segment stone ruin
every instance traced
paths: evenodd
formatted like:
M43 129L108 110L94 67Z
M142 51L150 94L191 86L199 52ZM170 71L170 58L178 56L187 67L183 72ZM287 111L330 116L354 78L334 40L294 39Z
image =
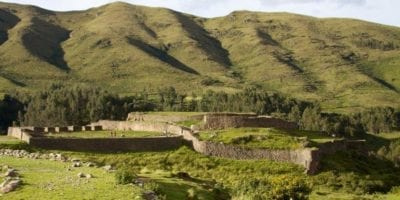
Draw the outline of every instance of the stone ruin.
M77 128L83 131L100 130L116 130L125 131L129 130L136 131L165 132L173 135L169 137L141 138L87 138L83 139L59 138L50 138L42 137L37 131L45 131L43 132L66 130L64 127L53 128L27 127L10 127L7 134L25 141L30 144L44 148L72 150L95 151L158 151L174 149L178 148L183 145L188 145L194 150L205 155L237 159L266 159L274 161L287 162L298 164L305 167L307 173L312 174L317 172L320 158L325 155L332 154L338 151L345 151L349 149L361 151L365 141L334 141L323 144L318 148L307 148L291 150L257 149L248 149L240 146L223 144L207 141L201 141L195 132L202 128L213 128L244 127L248 126L253 127L273 127L293 129L298 127L295 123L283 121L284 120L251 114L215 113L196 116L196 119L203 119L203 124L195 130L185 127L176 125L172 123L152 121L145 121L151 118L142 117L136 118L127 118L134 121L119 121L101 120L88 126L78 127L71 126L66 129L73 132ZM152 116L151 119L176 120L176 118L170 118L170 116Z

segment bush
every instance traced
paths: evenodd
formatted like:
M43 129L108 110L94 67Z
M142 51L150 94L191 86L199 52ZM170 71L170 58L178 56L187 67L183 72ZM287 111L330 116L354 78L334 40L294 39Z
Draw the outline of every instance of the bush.
M198 198L197 192L194 188L190 188L189 190L188 188L187 195L187 199L190 200L197 200Z
M136 173L130 168L124 167L116 171L115 176L116 180L118 184L126 184L133 183L137 177Z
M162 191L162 189L158 183L152 180L151 180L147 182L145 182L144 187L145 190L148 191L152 191L156 193L156 194L161 196L162 195L165 193Z
M209 86L214 85L221 84L221 81L214 79L210 77L207 77L201 81L201 84L205 86Z
M239 181L235 186L233 193L237 199L251 199L260 200L264 199L281 200L287 200L291 199L302 200L308 199L308 196L311 191L310 187L303 178L295 176L290 176L284 175L282 176L274 177L268 180L252 179Z

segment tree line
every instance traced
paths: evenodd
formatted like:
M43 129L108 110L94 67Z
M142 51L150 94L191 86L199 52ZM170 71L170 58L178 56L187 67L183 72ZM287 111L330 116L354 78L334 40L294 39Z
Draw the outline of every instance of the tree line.
M371 108L359 113L347 115L332 113L324 113L317 103L303 101L287 97L276 93L270 94L260 89L254 88L247 88L240 92L231 94L224 92L207 91L199 95L193 94L189 95L177 92L175 88L171 87L162 88L152 95L144 92L131 96L122 97L98 88L78 85L73 86L60 84L53 84L46 90L30 94L16 92L11 95L6 95L0 103L0 126L4 130L10 125L33 126L50 126L83 125L102 119L124 120L129 112L142 111L167 111L232 112L252 112L263 115L271 115L298 123L302 130L320 131L326 134L333 134L347 136L358 136L368 132L374 133L389 132L400 127L400 113L392 108Z

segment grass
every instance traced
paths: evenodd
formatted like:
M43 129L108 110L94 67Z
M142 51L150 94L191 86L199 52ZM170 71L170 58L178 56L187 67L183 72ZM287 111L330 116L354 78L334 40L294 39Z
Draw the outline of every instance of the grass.
M190 128L192 124L193 125L201 125L203 121L201 120L184 120L186 121L182 121L175 123L178 125Z
M13 144L18 144L22 142L16 138L8 136L0 136L0 144L6 144L4 145Z
M198 199L218 199L217 194L213 190L214 184L211 182L189 177L187 178L181 178L177 176L170 172L160 170L154 171L147 171L145 167L143 171L142 169L143 174L138 174L139 177L144 177L149 179L155 182L159 185L159 189L163 195L165 195L167 199L184 199L188 198L189 190L194 190L196 193Z
M306 146L310 145L309 141L311 141L311 144L316 144L323 143L334 139L314 132L300 131L290 131L272 128L230 128L232 129L220 130L208 131L200 132L200 139L210 141L217 142L221 142L227 144L233 144L238 145L249 148L259 148L282 149L295 149L302 148Z
M94 162L100 165L111 164L117 168L128 167L134 171L141 177L156 182L168 199L181 199L188 194L188 190L193 188L201 199L222 199L215 196L214 189L216 184L225 191L232 195L242 188L241 180L278 180L282 177L300 178L311 184L313 191L309 199L398 199L400 195L395 192L384 194L363 194L359 193L363 187L362 183L373 183L372 180L379 184L381 181L387 183L396 183L397 172L388 162L374 159L366 159L362 157L355 157L350 154L338 154L327 158L323 163L321 173L314 176L304 176L303 168L294 164L261 160L236 160L205 156L195 152L185 146L177 150L161 152L129 153L114 153L70 152L61 151L65 156L81 158L82 160ZM119 199L113 195L129 195L121 199L137 194L142 190L128 186L115 185L113 175L99 171L99 175L96 168L78 168L85 173L93 173L97 178L91 179L89 183L80 184L78 189L73 185L65 187L74 189L74 193L69 189L60 192L58 185L64 184L69 176L75 179L77 171L70 172L65 170L70 164L50 161L18 159L13 159L5 157L0 157L0 164L9 159L9 165L21 170L23 180L34 184L27 184L5 198L10 199L26 199L25 195L33 195L30 199L40 196L56 199L60 198L61 193L68 199L82 199L76 196L81 195L87 199ZM183 179L173 175L183 171L190 175L191 179ZM43 191L33 194L33 188L40 183L44 187ZM47 180L57 184L44 184ZM49 186L53 186L53 190L47 192ZM107 186L95 181L104 181ZM130 193L126 193L125 187L129 188ZM94 191L103 190L96 193ZM50 177L45 179L41 177Z
M23 149L31 151L37 151L38 149L29 145L23 141L17 139L12 137L1 135L0 136L0 148L5 149Z
M74 138L111 138L111 131L85 131L81 132L66 132L49 134L45 135L48 137L65 138L63 137ZM116 131L116 137L125 137L129 138L136 137L157 137L166 136L162 133L156 132L136 131Z
M156 153L132 153L118 154L72 153L75 156L81 156L86 159L100 163L111 163L117 166L132 166L138 173L146 177L152 177L162 183L171 181L174 183L181 182L181 180L171 179L171 175L180 172L187 172L193 178L208 182L215 182L223 185L223 188L227 189L231 195L241 188L236 188L238 183L243 180L265 180L278 178L282 176L304 178L311 184L313 191L309 199L358 199L362 198L371 199L378 198L385 199L386 197L395 199L400 196L394 193L384 194L359 194L360 189L354 190L349 189L349 185L353 184L363 189L361 182L373 180L387 182L391 179L396 180L389 175L398 173L387 162L373 159L369 161L359 157L348 157L347 155L340 154L327 158L323 165L323 173L313 176L305 176L301 167L289 163L273 162L262 160L234 160L203 156L184 147L174 151ZM171 195L183 195L188 186L168 184L161 187L165 188L172 187L166 191L182 191ZM341 184L345 186L336 187L335 183ZM370 173L373 177L369 178ZM328 185L328 180L331 180ZM350 175L353 173L357 175Z
M13 192L1 196L4 198L11 200L16 199L74 199L141 199L141 194L142 190L139 187L130 185L117 185L113 174L107 173L104 169L87 167L73 168L70 167L71 163L67 163L45 160L35 160L19 158L5 157L0 157L0 165L8 165L18 170L23 181L23 185ZM93 174L94 178L88 179L84 178L80 178L76 175L80 172Z
M350 19L321 19L300 15L286 13L234 12L227 16L207 19L159 8L152 8L121 3L114 3L87 11L73 12L55 12L51 15L40 9L2 3L0 7L4 10L4 18L6 26L5 31L9 34L0 51L0 92L4 93L14 89L32 91L44 88L56 79L66 83L92 84L120 94L124 94L144 91L151 93L165 86L174 86L179 91L188 94L195 93L199 97L203 91L209 89L233 93L251 85L256 85L272 92L278 92L298 98L320 101L324 110L336 112L350 112L377 105L398 107L400 94L391 88L399 89L399 72L398 68L400 48L385 49L358 44L360 40L371 41L384 44L393 43L394 47L399 46L400 28L387 26ZM207 79L215 80L218 84L206 85L201 83Z
M313 177L312 178L315 186L310 199L383 199L395 199L400 197L399 193L395 191L390 192L390 190L399 186L400 180L397 174L400 173L400 170L393 165L390 161L373 156L367 156L352 154L349 152L341 152L333 155L325 156L321 163L321 173Z
M376 134L377 137L379 137L390 140L400 139L400 131L395 132L385 133Z

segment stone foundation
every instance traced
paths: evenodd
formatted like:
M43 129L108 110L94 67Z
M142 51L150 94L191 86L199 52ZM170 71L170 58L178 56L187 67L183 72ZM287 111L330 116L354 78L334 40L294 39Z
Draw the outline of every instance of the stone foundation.
M138 138L108 138L96 139L51 138L41 137L35 137L41 134L33 133L34 128L30 127L9 127L8 131L8 135L25 141L30 144L43 148L84 151L158 151L174 149L178 148L185 143L196 151L205 155L236 159L266 159L274 161L289 162L303 166L308 174L313 174L317 172L320 159L325 155L333 154L339 151L355 150L362 153L365 141L349 141L345 140L329 142L321 145L319 149L315 148L307 148L292 150L254 149L243 148L239 146L222 144L206 141L201 141L191 129L167 123L154 122L120 121L100 120L99 122L93 123L89 126L85 126L85 129L89 127L101 127L105 130L119 130L124 131L128 130L137 131L162 132L172 137Z
M34 146L45 149L67 150L70 151L82 151L105 152L134 151L135 152L160 151L171 150L181 147L183 142L182 137L178 136L176 137L165 137L143 138L78 138L56 138L36 137L30 138L29 143Z

